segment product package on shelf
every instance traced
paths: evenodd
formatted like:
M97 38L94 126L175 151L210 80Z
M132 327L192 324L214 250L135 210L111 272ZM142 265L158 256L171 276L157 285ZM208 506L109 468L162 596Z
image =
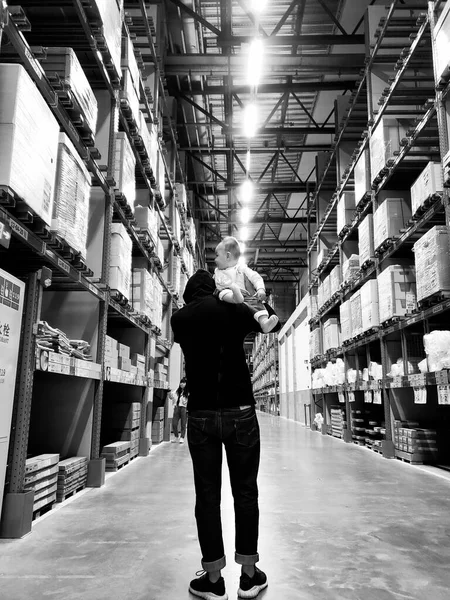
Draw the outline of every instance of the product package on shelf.
M130 292L132 264L132 242L124 226L120 223L112 223L111 248L110 275L109 289L115 290L122 294L126 299L130 299Z
M157 239L158 225L158 215L155 210L147 206L136 205L134 211L134 217L138 228L148 232L150 235L155 244Z
M134 310L146 316L153 322L154 298L153 290L154 286L154 281L150 272L145 268L133 268L132 275L132 306Z
M181 205L181 206L185 211L187 208L187 199L186 188L185 184L181 183L175 183L175 194L177 202Z
M411 460L419 462L436 462L438 455L437 433L435 429L427 429L419 428L417 422L411 423L395 420L394 423L394 442L396 451L396 455Z
M57 494L57 502L63 502L69 495L86 487L88 467L88 457L78 456L74 457L68 458L59 462Z
M424 335L424 347L427 358L428 371L433 372L440 371L444 369L450 369L450 331L442 331L436 330Z
M131 145L125 132L119 132L114 135L116 135L115 146L114 177L116 185L116 189L125 196L128 205L134 212L134 207L136 195L135 174L136 160Z
M338 201L337 206L337 235L341 234L345 227L347 227L351 225L353 219L355 208L355 197L353 193L346 192L342 194Z
M49 107L26 71L21 65L11 64L0 64L0 185L11 188L47 225L51 225L53 209L59 130L59 126Z
M339 320L336 318L332 317L324 321L323 328L323 347L324 353L331 349L334 349L340 347L340 341Z
M369 153L366 148L355 163L354 172L354 187L355 205L357 206L365 196L371 189L369 169Z
M140 73L136 58L134 52L134 46L129 36L123 36L122 39L122 53L121 64L122 70L128 70L131 77L131 81L136 93L139 98L139 92ZM140 120L136 121L139 125Z
M65 333L58 329L52 327L45 321L39 321L37 325L37 330L35 338L36 342L36 347L41 350L48 350L60 354L64 354L81 360L92 361L90 344L86 341L82 340L75 340L69 339Z
M399 151L402 138L406 137L407 126L404 122L392 117L382 117L381 120L373 131L370 140L370 160L372 177L372 181L376 178L385 167L389 159L395 158L395 153Z
M374 259L374 234L373 215L369 213L360 224L358 228L359 246L358 245L360 264L362 266L370 261Z
M351 310L351 300L346 301L341 303L339 309L340 307L340 317L341 335L341 339L342 343L352 338Z
M399 236L402 229L406 227L408 222L411 218L411 210L406 199L398 197L386 198L379 206L375 212L373 220L374 234L374 249L377 250L385 241L394 239Z
M50 81L57 92L65 92L73 96L73 99L81 111L84 121L81 126L82 129L86 128L92 136L95 136L98 110L98 103L93 91L77 56L72 48L60 47L47 47L45 51L45 58L40 61L40 63Z
M141 125L140 108L140 103L139 96L134 84L131 73L128 69L122 69L122 88L120 92L121 103L130 113L125 113L127 117L131 117L138 129Z
M130 441L116 441L103 447L101 457L106 459L106 471L116 471L124 464L128 463L130 458Z
M309 316L310 318L314 318L317 314L318 310L318 294L317 296L318 291L317 288L313 288L309 293L309 306L310 312Z
M336 265L338 266L334 267L329 276L329 284L330 288L329 292L331 297L339 291L342 282L340 265Z
M432 162L431 160L411 187L411 204L412 214L416 215L427 201L436 194L443 194L442 167L441 162Z
M121 73L121 48L122 30L123 8L123 0L94 0L99 12L102 23L102 27L101 31L113 64L118 75Z
M310 358L312 359L317 356L321 354L321 332L319 327L310 331L310 339L309 343L310 347Z
M416 278L414 266L394 265L387 266L378 277L378 289L380 322L382 323L392 318L403 316L413 311L416 307Z
M153 274L154 285L153 288L154 301L153 310L153 318L152 320L155 326L161 329L162 322L163 302L163 290L162 285L158 278L156 274Z
M380 325L379 312L378 287L378 283L376 279L373 279L366 282L360 289L361 299L362 321L362 331L365 332Z
M362 334L363 330L362 317L361 294L360 289L354 293L350 299L351 325L351 336L352 338Z
M33 513L56 502L57 491L59 454L49 453L51 454L43 454L32 457L26 460L25 466L24 491L34 491L33 508Z
M105 341L105 353L104 366L116 369L118 369L118 345L117 341L106 334Z
M344 425L346 425L346 421L345 412L342 408L338 407L331 407L330 412L331 417L332 433L333 437L342 439L344 432Z
M90 184L91 178L89 172L66 134L60 132L59 141L55 193L51 229L63 238L69 246L81 254L82 258L86 259L86 248L89 213Z
M414 245L417 291L417 300L421 301L434 295L439 293L450 294L450 255L448 230L446 226L435 226L424 234Z
M360 264L359 255L352 254L348 259L343 262L342 269L342 280L344 283L352 280L356 276L360 269Z

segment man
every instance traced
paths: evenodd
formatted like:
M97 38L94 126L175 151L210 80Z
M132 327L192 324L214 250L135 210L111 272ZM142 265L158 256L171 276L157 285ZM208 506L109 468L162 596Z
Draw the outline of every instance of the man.
M171 321L175 342L179 343L183 351L190 393L188 401L188 442L193 465L196 496L195 516L205 575L191 581L189 589L191 593L207 600L228 600L221 571L226 565L220 513L221 493L222 445L225 446L235 509L235 560L242 568L238 596L242 598L255 598L267 585L267 576L255 566L259 558L257 550L259 518L257 478L260 456L260 437L251 382L243 347L244 338L252 331L262 331L245 304L227 304L214 296L215 284L210 272L199 270L188 281L184 294L185 306L173 315Z

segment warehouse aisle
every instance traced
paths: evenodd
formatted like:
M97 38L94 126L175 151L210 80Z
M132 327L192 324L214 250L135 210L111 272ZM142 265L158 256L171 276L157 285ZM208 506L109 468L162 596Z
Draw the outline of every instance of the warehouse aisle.
M258 596L265 600L448 600L450 584L450 481L396 461L389 461L372 452L308 430L298 424L260 413L263 447L260 481L261 510L260 567L268 573L269 587ZM166 443L153 449L148 458L140 458L107 480L103 489L91 489L50 514L35 525L32 534L19 541L0 540L0 599L5 600L39 600L49 598L69 600L165 600L194 599L187 591L188 583L200 566L193 511L193 490L190 459L187 446ZM239 569L233 562L233 515L229 489L226 483L223 512L228 562L224 575L230 600L237 597Z

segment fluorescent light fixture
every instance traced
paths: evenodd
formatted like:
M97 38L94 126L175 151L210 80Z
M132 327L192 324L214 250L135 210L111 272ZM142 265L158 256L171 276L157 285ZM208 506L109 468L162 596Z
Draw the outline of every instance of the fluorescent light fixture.
M250 44L248 56L247 77L248 86L257 87L260 81L262 71L264 50L263 41L259 38L254 38Z
M245 207L241 209L240 215L240 219L243 224L247 224L249 222L250 218L250 212L248 208Z
M245 241L248 239L249 235L249 231L247 227L242 227L244 228L241 228L239 236L241 241ZM242 247L241 245L241 249L242 251ZM245 248L245 245L244 246Z
M240 194L239 194L241 202L244 202L242 203L248 202L252 199L253 195L254 188L253 183L249 180L247 179L241 184L240 189Z
M258 118L258 108L256 104L252 103L247 105L244 109L243 118L243 135L248 138L251 138L255 136L257 130Z
M251 0L250 5L252 12L258 13L263 12L263 11L266 7L268 0Z
M251 155L250 150L247 150L246 157L246 170L248 174L250 170L251 160Z

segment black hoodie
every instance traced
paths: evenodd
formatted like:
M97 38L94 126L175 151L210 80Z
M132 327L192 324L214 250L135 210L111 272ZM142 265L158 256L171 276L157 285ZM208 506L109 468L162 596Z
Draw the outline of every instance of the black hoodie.
M214 279L209 272L199 269L188 281L184 294L186 305L172 316L171 322L175 341L180 344L185 358L186 374L190 392L188 403L188 410L225 408L251 404L255 403L252 390L251 380L246 361L243 345L245 337L252 331L257 332L261 331L258 323L246 306L230 304L219 300L213 293L215 289Z

